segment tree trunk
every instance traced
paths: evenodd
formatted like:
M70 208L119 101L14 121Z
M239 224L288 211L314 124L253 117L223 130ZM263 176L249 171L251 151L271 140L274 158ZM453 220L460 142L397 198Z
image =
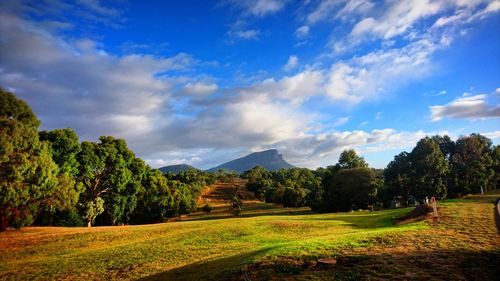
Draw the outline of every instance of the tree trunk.
M88 220L87 223L87 227L90 228L91 228L91 220Z

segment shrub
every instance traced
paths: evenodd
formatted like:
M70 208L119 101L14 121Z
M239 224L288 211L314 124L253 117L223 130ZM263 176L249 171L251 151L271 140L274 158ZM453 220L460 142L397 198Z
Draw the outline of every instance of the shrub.
M230 203L229 210L232 215L236 216L240 214L241 214L243 204L240 198L236 196L235 196L231 199Z

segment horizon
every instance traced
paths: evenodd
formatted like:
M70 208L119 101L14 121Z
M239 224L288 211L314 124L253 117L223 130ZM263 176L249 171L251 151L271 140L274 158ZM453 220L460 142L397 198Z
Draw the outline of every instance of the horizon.
M146 3L139 1L9 1L0 2L0 86L27 101L42 122L42 129L73 128L82 140L96 141L101 134L125 139L132 150L154 168L170 165L187 164L205 170L254 152L275 149L292 165L312 169L334 165L343 150L353 149L375 168L384 168L400 151L410 151L420 138L445 133L455 140L461 136L479 132L498 145L500 141L500 36L500 1L386 1L378 3L366 0L352 1L297 1L277 0L237 1L232 0L173 3Z

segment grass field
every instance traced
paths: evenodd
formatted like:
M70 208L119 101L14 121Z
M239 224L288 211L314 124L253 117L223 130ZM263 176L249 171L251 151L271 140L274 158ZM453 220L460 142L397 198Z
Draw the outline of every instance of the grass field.
M372 212L365 211L331 214L314 214L304 209L283 209L270 204L248 203L242 217L228 218L223 212L216 212L212 218L199 214L182 221L151 225L83 228L28 227L20 231L10 231L0 234L0 280L38 280L49 279L72 280L124 280L131 279L154 280L385 280L493 280L499 276L500 254L500 238L495 222L493 201L498 197L499 193L486 196L475 196L464 199L439 202L442 219L438 222L425 221L402 225L395 225L392 219L407 212L411 209L397 209ZM322 268L315 264L319 257L335 257L339 263L332 268Z

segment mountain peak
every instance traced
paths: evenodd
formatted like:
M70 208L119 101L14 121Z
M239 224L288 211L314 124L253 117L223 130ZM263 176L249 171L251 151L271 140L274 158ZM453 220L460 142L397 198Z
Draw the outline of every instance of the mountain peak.
M293 168L293 166L285 161L282 156L276 149L271 149L263 151L256 152L249 154L245 156L225 163L213 168L209 169L209 171L216 171L222 169L238 172L236 173L241 173L247 170L251 169L256 166L261 166L269 170L274 171L276 170Z

